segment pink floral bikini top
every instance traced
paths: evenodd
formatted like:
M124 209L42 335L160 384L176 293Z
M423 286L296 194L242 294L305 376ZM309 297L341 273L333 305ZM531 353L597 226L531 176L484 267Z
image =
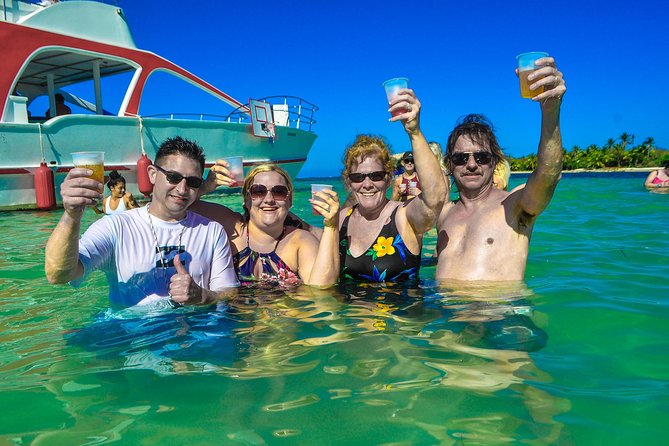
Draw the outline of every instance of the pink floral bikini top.
M278 239L272 251L268 253L258 253L250 248L248 231L247 227L247 246L241 251L233 255L234 265L239 279L243 287L260 282L267 284L283 286L296 286L301 284L302 282L298 275L276 254L276 248L282 237ZM259 277L255 276L256 266L260 261L262 270Z

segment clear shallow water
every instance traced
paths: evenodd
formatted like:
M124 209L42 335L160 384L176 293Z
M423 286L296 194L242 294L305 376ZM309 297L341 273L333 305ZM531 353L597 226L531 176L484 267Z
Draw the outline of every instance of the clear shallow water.
M307 444L661 444L667 436L666 415L669 410L669 255L669 196L647 193L642 186L645 174L565 175L550 206L535 225L524 289L484 288L455 293L433 282L434 268L423 268L421 288L408 289L368 287L291 291L248 290L233 307L109 315L104 276L96 274L81 289L48 285L43 276L43 244L61 213L0 213L3 248L0 263L0 444L161 444ZM297 181L296 213L308 217L309 180ZM238 196L216 198L238 209ZM435 233L429 233L424 252L431 254ZM524 179L513 176L512 187Z

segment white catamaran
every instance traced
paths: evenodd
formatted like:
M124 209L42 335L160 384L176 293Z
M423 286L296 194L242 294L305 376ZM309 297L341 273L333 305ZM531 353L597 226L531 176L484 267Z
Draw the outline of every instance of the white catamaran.
M50 193L56 203L60 202L59 185L72 167L71 152L91 150L105 151L105 171L118 170L126 179L129 192L138 193L138 165L140 177L146 165L139 161L144 153L152 160L162 140L177 135L196 141L204 148L209 166L218 158L242 155L245 167L265 162L278 163L294 177L298 174L316 138L312 130L316 106L295 96L275 96L242 103L175 64L153 53L137 49L121 8L99 1L32 2L12 0L1 0L0 45L2 57L0 75L0 148L0 210L47 208L52 207L43 195ZM179 114L171 110L166 114L142 116L142 96L154 73L172 77L186 86L206 93L221 111L214 114ZM115 92L121 99L119 109L110 109L112 101L102 101L109 96L107 88L121 89ZM45 170L54 174L51 184L39 177ZM35 109L41 102L42 110Z

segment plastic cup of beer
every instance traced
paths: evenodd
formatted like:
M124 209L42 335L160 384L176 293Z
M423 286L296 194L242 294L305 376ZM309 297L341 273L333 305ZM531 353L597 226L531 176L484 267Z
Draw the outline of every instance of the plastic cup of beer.
M529 85L539 80L540 79L534 79L530 82L528 81L528 77L534 70L538 68L535 64L536 60L541 58L548 57L548 53L544 52L526 52L528 53L523 53L517 56L520 84L521 97L526 98L532 98L544 92L544 87L542 86L533 90L529 90Z
M92 170L94 172L88 177L104 184L104 151L86 151L84 152L74 152L71 154L74 166L77 168L84 168Z
M239 156L229 157L223 159L230 164L228 169L234 177L236 181L229 187L238 187L242 186L244 182L243 157Z
M387 97L388 103L392 102L398 94L398 90L408 88L409 79L401 77L402 78L395 78L387 80L383 84ZM392 111L390 116L394 117L407 112L409 110L403 108Z
M312 199L316 201L325 201L315 195L315 193L320 191L327 190L332 190L333 186L332 185L322 184L311 184ZM312 205L312 214L316 216L322 215L320 213L316 211L314 207Z

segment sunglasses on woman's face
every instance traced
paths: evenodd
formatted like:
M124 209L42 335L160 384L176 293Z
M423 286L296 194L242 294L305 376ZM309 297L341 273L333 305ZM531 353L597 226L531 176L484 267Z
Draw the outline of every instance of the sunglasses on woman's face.
M277 201L286 201L289 194L289 190L286 186L282 185L278 185L274 186L269 189L264 185L260 184L254 184L249 188L249 193L252 199L262 199L266 197L268 190L271 194L273 199Z
M491 163L492 159L492 153L484 151L478 151L476 152L463 152L453 153L451 156L451 160L453 164L457 166L461 166L466 165L468 161L470 156L473 156L475 161L479 165L486 165Z
M203 180L201 177L189 176L186 177L177 172L164 170L164 169L157 165L154 165L156 169L165 174L167 180L170 184L174 185L178 185L182 180L186 179L186 185L190 188L199 188L203 182Z
M348 177L352 183L362 183L366 178L370 178L370 180L374 182L383 181L386 176L386 171L375 171L368 173L350 173Z
M406 165L407 164L409 163L414 164L414 158L407 158L403 159L403 161Z

